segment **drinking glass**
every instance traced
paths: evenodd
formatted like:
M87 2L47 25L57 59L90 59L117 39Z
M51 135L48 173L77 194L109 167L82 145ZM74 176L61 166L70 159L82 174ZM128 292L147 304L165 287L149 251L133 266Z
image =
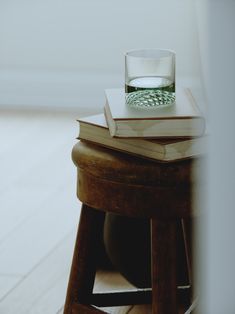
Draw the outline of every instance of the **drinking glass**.
M144 109L154 109L171 105L175 103L175 54L173 51L164 49L143 49L141 50L134 50L130 51L125 54L125 81L126 103L129 106L133 108Z

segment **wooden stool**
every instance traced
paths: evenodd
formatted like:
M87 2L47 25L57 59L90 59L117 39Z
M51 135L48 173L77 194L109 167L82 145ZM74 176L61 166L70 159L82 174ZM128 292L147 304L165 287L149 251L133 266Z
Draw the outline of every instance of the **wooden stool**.
M152 312L156 314L175 314L178 310L176 273L176 242L177 224L180 219L188 219L191 213L192 197L192 186L196 183L191 171L198 165L197 159L190 159L178 162L164 163L146 160L129 155L82 142L78 142L74 147L72 157L78 171L77 195L83 204L82 207L79 226L70 276L64 313L106 313L93 306L101 307L134 304L152 303ZM98 245L101 238L105 212L110 212L130 217L142 217L151 219L152 290L139 290L128 292L97 294L93 294L93 288L96 270L96 257Z

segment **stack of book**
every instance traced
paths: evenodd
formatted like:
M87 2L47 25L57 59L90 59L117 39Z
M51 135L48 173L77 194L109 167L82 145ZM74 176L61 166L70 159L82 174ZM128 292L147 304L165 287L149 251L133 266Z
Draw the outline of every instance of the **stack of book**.
M109 89L105 91L106 95L106 103L104 109L104 113L83 118L78 119L80 129L78 139L90 142L127 153L164 162L168 162L197 156L205 153L206 146L205 125L205 120L195 102L189 89L178 89L176 96L176 103L169 107L152 110L142 110L130 108L126 105L125 98L125 92L121 89Z

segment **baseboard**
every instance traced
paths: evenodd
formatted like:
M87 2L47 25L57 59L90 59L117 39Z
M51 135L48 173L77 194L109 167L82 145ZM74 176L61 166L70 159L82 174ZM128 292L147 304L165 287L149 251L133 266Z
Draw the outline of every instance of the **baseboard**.
M0 72L0 107L25 108L41 108L45 109L50 108L73 110L79 107L84 111L88 108L92 110L98 110L103 107L105 101L104 88L121 87L123 79L119 73L106 73L99 71L66 71L18 70L5 70Z
M108 73L100 70L94 71L90 70L82 71L61 71L56 70L52 71L36 70L4 70L0 69L0 109L25 110L47 110L70 111L77 111L82 112L86 115L102 111L105 101L105 95L104 90L107 88L124 87L124 74L112 72ZM179 85L191 88L193 94L202 110L205 109L205 102L201 87L198 84L198 80L191 77L177 77L177 85Z

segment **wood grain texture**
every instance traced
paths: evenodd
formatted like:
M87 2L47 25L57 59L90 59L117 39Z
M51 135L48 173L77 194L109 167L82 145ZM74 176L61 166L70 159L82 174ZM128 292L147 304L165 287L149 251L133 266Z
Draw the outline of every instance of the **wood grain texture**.
M197 183L196 178L193 174L200 165L200 163L197 159L168 163L161 163L146 160L86 143L79 142L73 147L72 157L75 164L78 168L78 188L77 193L80 200L92 207L105 210L106 209L112 212L131 216L150 217L169 219L175 217L190 217L192 210L192 190ZM88 192L93 190L93 194Z
M191 192L191 188L187 185L179 187L177 185L174 187L150 186L144 185L134 185L123 182L123 183L105 180L102 178L91 175L85 171L78 169L78 188L77 193L80 201L90 206L101 210L105 210L125 216L136 217L149 218L153 217L158 218L168 219L180 217L189 217L192 203Z
M7 274L15 273L24 276L34 268L38 263L42 259L67 235L76 224L79 216L80 206L78 202L74 207L74 200L66 197L68 196L66 189L59 193L55 191L46 199L44 204L34 205L36 212L31 214L15 227L14 231L8 234L8 235L0 244L1 266L0 264L1 272ZM67 213L67 207L69 210L69 216ZM57 218L55 224L55 216ZM44 236L41 235L43 231Z
M116 151L93 144L90 144L84 141L80 141L73 147L72 156L74 162L76 166L87 171L90 174L108 180L118 182L124 182L132 184L162 185L173 186L177 183L178 185L192 183L199 179L192 174L192 169L198 169L200 166L200 159L191 159L168 163L147 160Z
M80 205L76 198L75 191L76 172L70 157L71 148L75 143L78 130L76 120L78 112L69 113L52 111L53 112L19 110L13 111L0 109L0 152L1 156L0 171L0 253L1 257L0 266L0 313L22 313L26 314L45 313L55 314L64 304L71 257L75 234L63 247L63 239L76 227L79 217L79 209ZM61 246L61 250L56 249ZM55 254L54 258L50 257Z
M15 314L31 314L38 313L49 314L56 313L64 303L67 285L68 276L71 262L73 245L75 236L75 231L64 238L50 254L40 261L36 267L17 283L13 290L2 299L0 303L0 313Z
M17 284L21 281L23 277L22 276L12 275L5 275L5 276L0 274L0 303L2 299L4 299L5 296L12 291Z
M74 254L71 269L70 277L67 292L66 302L65 304L64 313L68 314L73 311L73 303L90 304L95 278L96 268L96 264L97 252L102 235L102 231L104 219L104 214L87 206L83 204L80 219L78 232L74 250Z
M177 286L176 253L176 234L177 226L175 221L161 221L154 219L151 220L152 244L152 292L153 296L152 300L153 314L168 314L177 313L178 306L177 297Z
M75 302L72 306L72 309L71 314L99 314L104 313L102 314L108 313L104 311L89 305L80 304L76 303Z

